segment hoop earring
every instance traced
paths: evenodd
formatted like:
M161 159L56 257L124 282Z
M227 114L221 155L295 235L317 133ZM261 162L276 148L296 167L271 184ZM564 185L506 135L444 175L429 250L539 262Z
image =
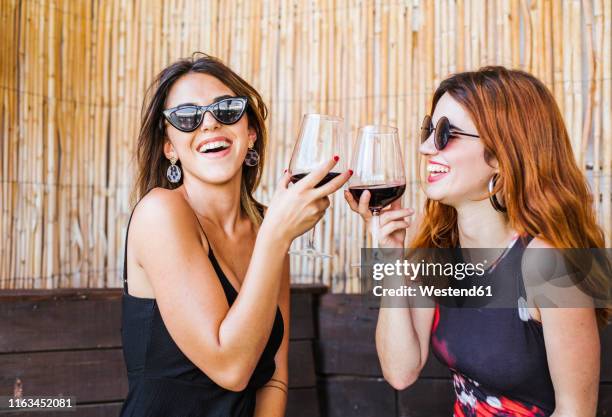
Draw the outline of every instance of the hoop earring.
M181 180L182 174L180 167L176 165L177 160L178 159L174 156L170 158L171 165L168 167L166 175L169 182L172 183L177 183Z
M491 178L488 184L489 198L491 204L496 211L504 213L507 212L506 207L502 206L493 191L499 175L496 172Z
M248 149L244 162L245 165L251 167L255 166L259 163L260 157L258 153L255 149L251 147L251 148Z

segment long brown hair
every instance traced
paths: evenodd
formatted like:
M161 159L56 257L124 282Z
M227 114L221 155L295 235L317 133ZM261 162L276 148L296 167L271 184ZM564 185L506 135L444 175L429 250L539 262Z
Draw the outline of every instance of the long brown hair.
M253 193L260 181L265 160L265 153L267 141L267 131L265 125L267 114L267 108L260 94L248 83L218 59L209 55L199 52L193 54L191 58L180 59L162 70L156 77L147 90L143 104L141 116L141 124L137 146L137 157L138 171L131 201L137 201L152 188L159 187L171 189L182 185L182 180L175 184L169 182L165 175L170 163L163 151L166 134L164 121L162 112L170 89L179 78L186 74L195 72L208 74L217 78L238 96L248 97L247 114L249 126L254 129L257 136L254 147L260 157L259 163L251 168L243 163L240 197L241 209L257 226L261 223L263 206L253 198Z
M543 83L528 73L499 66L489 66L476 71L455 74L443 81L435 92L432 100L431 115L443 94L448 93L471 115L485 149L485 161L496 158L499 164L499 178L493 191L502 197L506 207L508 224L519 233L538 237L556 248L603 248L605 244L603 231L597 223L592 196L585 177L577 165L562 116L553 96ZM417 248L456 247L459 242L456 209L427 198L421 225L409 246ZM599 325L606 323L611 309L596 309ZM599 282L594 285L609 288L609 282Z

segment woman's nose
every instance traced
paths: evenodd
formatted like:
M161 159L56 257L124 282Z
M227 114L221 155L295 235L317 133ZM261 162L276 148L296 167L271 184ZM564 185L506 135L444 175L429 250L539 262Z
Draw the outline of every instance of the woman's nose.
M204 131L209 130L213 130L219 127L220 125L218 121L214 118L210 111L206 111L203 117L203 118L202 122L200 126L200 130Z
M420 144L419 148L419 152L425 155L434 155L438 153L438 151L436 147L435 146L433 136L433 132L429 136L426 141Z

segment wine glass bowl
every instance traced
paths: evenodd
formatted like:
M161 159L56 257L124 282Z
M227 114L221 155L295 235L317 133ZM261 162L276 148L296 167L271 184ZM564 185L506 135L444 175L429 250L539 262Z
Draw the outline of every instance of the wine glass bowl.
M289 167L292 183L296 183L314 170L335 157L339 157L335 166L315 187L322 186L336 177L346 170L347 159L346 141L344 137L344 122L342 118L334 116L318 114L306 114L303 118L298 138L294 147ZM289 252L290 254L317 258L331 258L332 256L318 250L314 244L315 226L309 231L306 247L300 250Z
M358 201L365 190L370 192L369 208L373 215L372 224L373 248L378 247L377 235L380 211L404 194L406 187L406 179L404 171L402 153L397 128L390 126L367 125L359 129L352 157L351 166L354 172L348 183L349 191L354 199Z

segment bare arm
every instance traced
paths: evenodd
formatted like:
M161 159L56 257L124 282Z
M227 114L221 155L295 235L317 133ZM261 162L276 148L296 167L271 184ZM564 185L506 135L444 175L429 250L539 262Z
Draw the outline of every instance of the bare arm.
M596 320L594 308L582 307L559 307L555 308L538 308L542 323L548 363L555 394L555 410L552 417L594 417L596 412L599 382L600 364L600 340ZM530 244L529 248L553 248L536 237ZM570 292L575 290L568 287L562 291Z
M286 408L288 391L288 361L290 318L290 281L289 256L285 254L285 259L282 286L279 301L279 307L283 316L284 326L284 334L282 342L275 356L276 371L269 382L257 391L256 407L254 417L284 417Z
M548 362L555 393L555 410L552 416L557 417L567 416L578 417L594 417L596 412L599 380L600 362L600 343L594 309L590 308L541 308L541 314Z
M429 342L434 313L434 308L417 307L413 308L390 307L380 307L376 330L376 347L384 378L397 390L404 389L415 382L427 360L429 349ZM416 230L419 224L411 226L410 216L415 212L410 209L402 209L399 199L381 213L380 220L380 229L378 233L378 239L381 247L404 247L407 235L406 230ZM345 197L352 210L360 214L368 226L371 215L368 209L370 195L367 191L362 194L359 202L355 201L349 193L345 193Z
M434 308L405 308L392 307L380 309L376 330L376 347L384 378L396 389L401 390L406 388L415 382L427 360L429 349L429 342L434 313Z

